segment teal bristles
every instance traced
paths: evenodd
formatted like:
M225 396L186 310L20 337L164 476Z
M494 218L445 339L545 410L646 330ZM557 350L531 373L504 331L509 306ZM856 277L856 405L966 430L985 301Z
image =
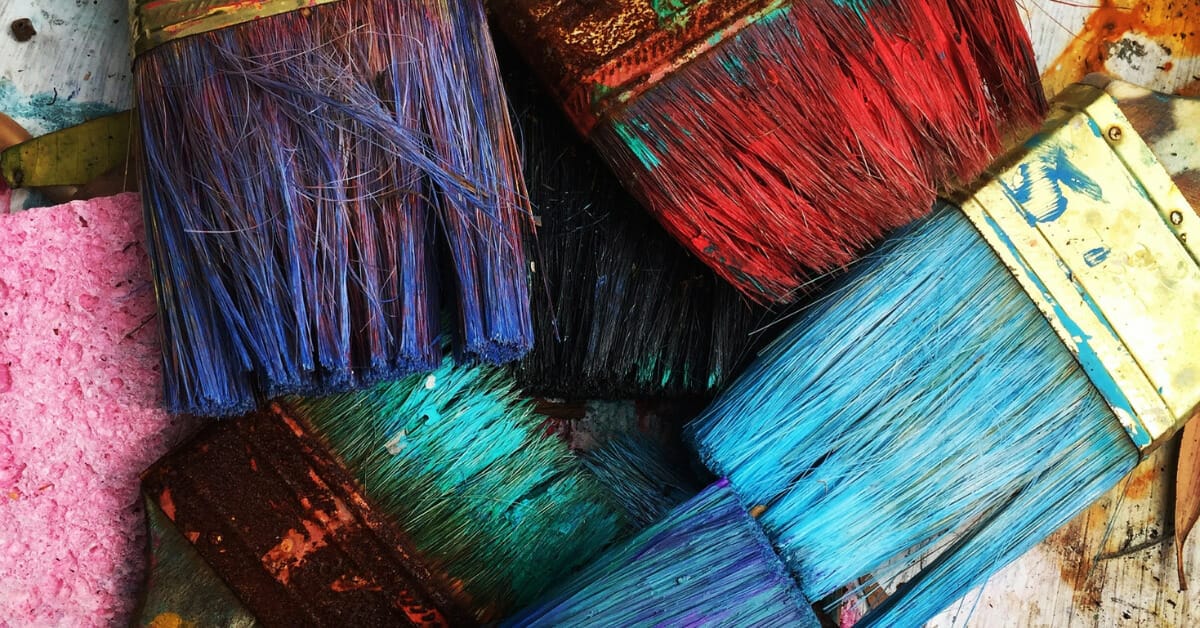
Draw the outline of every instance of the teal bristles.
M531 401L520 398L507 372L491 367L456 368L448 357L436 371L364 391L311 400L289 399L287 404L320 436L363 484L367 497L390 514L431 564L461 584L480 621L494 620L528 603L588 561L626 529L628 522L603 485L588 473L563 442L548 434Z
M1036 307L967 220L955 208L943 207L932 217L897 234L770 347L687 431L712 471L727 476L745 500L768 507L759 520L811 600L824 599L864 576L916 572L888 603L863 619L868 624L916 626L966 593L1094 501L1136 465L1139 455L1112 411Z
M660 520L670 509L682 503L697 492L701 484L685 473L681 465L670 463L667 448L647 435L630 433L614 438L595 449L580 454L584 464L608 489L640 528Z
M753 518L749 516L724 479L672 511L666 518L609 552L566 583L558 592L508 621L506 625L527 627L550 626L773 626L802 627L819 625L808 603L799 592Z

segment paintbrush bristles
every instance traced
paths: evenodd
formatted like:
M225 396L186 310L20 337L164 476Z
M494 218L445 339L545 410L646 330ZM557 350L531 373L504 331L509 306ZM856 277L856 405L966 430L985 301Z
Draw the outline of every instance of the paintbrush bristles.
M529 216L481 3L437 0L369 1L331 3L169 43L138 57L135 69L144 158L143 197L159 299L167 406L176 412L224 415L250 409L261 396L343 390L437 366L438 250L447 243L454 266L452 298L460 304L461 349L466 355L500 363L524 353L532 345L523 239Z
M770 505L759 521L812 600L822 599L865 576L905 570L909 583L882 611L867 618L885 625L920 625L1091 503L1135 465L1139 455L1099 392L1021 287L958 208L943 207L934 216L896 234L784 334L687 431L710 470L727 475L747 501ZM970 539L928 562L960 534Z
M818 627L816 618L760 530L724 480L720 481L671 511L663 520L609 551L570 580L555 593L507 621L505 625L529 628L544 626L708 626Z
M1035 69L1020 53L1029 47L1014 6L996 1L994 15L977 18L940 0L846 3L833 0L795 2L772 12L669 75L606 117L591 137L624 182L678 240L753 299L792 301L811 277L849 263L886 232L927 213L938 190L957 181L969 181L988 163L1006 132L1036 124L1044 106ZM1005 40L1018 43L1018 51L981 49L976 36L959 34L974 28L976 18L987 24L986 33L994 33L997 22L1012 31Z
M671 509L686 501L702 484L685 471L684 466L668 459L669 452L661 443L644 434L629 433L614 438L593 450L581 452L579 456L586 467L612 494L615 501L621 504L637 527L645 527L659 520Z
M571 398L657 397L706 394L718 388L747 355L753 330L767 319L766 311L754 307L678 244L637 205L590 147L584 143L524 66L517 61L515 52L500 48L506 82L518 126L531 202L540 220L536 241L529 245L538 255L532 298L536 344L527 358L518 363L515 373L522 386L537 394Z
M461 584L480 621L495 620L533 600L611 543L629 524L603 485L586 471L563 442L546 432L545 419L533 411L532 401L520 398L510 376L502 369L456 367L448 357L435 372L363 391L315 399L291 399L285 403L340 457L365 488L365 495L391 516L433 567Z

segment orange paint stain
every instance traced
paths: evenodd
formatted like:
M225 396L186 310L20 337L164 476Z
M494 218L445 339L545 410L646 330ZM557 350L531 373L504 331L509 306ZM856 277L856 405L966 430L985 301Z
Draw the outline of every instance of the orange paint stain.
M169 487L161 492L159 500L159 504L162 511L170 520L175 521L176 509Z
M338 593L358 590L381 591L382 587L370 580L357 575L343 574L330 585L331 590Z
M1079 613L1086 616L1095 612L1102 603L1103 579L1093 572L1093 560L1094 552L1090 545L1097 534L1103 535L1103 528L1108 518L1107 508L1096 509L1098 505L1086 511L1046 539L1046 544L1055 552L1062 581L1069 586L1072 593L1072 604Z
M1079 34L1049 67L1042 78L1048 95L1052 96L1090 72L1104 72L1108 63L1114 56L1137 54L1121 41L1131 34L1138 34L1158 44L1175 60L1191 57L1200 57L1200 23L1193 17L1200 14L1200 0L1101 0L1099 5L1087 20ZM1172 62L1157 68L1163 72L1170 72L1176 63Z
M1130 477L1125 489L1125 498L1134 500L1142 499L1148 496L1152 488L1159 484L1160 470L1157 466L1151 465L1139 465Z

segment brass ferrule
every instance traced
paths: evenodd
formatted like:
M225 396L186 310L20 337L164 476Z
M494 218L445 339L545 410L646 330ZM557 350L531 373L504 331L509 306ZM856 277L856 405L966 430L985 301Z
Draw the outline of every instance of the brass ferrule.
M994 165L974 194L959 205L1014 275L1076 357L1144 456L1174 434L1200 408L1200 231L1200 220L1166 169L1106 90L1082 84L1067 89L1058 99L1043 131Z
M209 32L263 18L331 3L340 0L129 0L132 42L135 56L168 42L190 36Z

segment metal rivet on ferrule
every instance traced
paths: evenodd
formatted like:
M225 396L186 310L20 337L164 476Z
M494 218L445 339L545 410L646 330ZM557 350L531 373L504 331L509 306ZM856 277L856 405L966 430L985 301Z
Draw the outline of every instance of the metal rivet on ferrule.
M1120 126L1115 125L1110 127L1109 127L1106 134L1109 140L1115 142L1121 140L1123 136L1123 132Z
M1176 226L1180 225L1183 221L1183 216L1182 212L1178 210L1175 210L1170 212L1169 218L1171 223Z

